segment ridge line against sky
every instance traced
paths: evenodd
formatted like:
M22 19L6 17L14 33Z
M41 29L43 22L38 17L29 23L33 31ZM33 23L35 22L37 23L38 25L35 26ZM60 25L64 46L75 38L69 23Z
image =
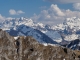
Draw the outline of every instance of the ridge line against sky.
M0 11L0 22L4 21L4 20L13 18L24 17L30 18L36 22L41 22L45 24L49 24L53 25L61 23L67 18L76 17L80 18L80 0L34 0L36 1L28 0L23 0L25 1L21 0L5 0L7 1L3 0L0 0L0 8L1 6Z

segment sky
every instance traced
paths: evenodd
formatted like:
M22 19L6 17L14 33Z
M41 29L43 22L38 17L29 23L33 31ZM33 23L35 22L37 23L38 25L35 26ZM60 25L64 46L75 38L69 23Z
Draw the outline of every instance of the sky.
M4 21L5 20L13 18L26 17L31 19L36 22L40 22L45 24L49 24L53 25L62 23L66 18L68 18L75 17L80 18L80 0L0 0L0 22Z

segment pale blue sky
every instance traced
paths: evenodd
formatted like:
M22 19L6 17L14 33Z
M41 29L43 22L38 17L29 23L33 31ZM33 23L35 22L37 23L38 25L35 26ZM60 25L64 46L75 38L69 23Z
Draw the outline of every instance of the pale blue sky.
M10 17L14 18L13 17L17 18L20 17L27 17L33 19L33 20L39 22L37 21L42 22L44 23L47 24L50 23L48 24L54 24L55 22L55 24L60 22L64 20L66 18L70 18L75 16L79 17L80 13L80 0L0 0L0 20L4 20L4 18ZM48 23L46 22L47 20L48 22Z
M12 16L9 14L9 10L12 9L17 10L15 11L21 10L25 12L25 14L17 15L17 17L21 16L25 16L29 17L33 16L34 13L39 14L40 12L44 7L45 5L47 9L48 8L49 8L51 4L54 4L52 3L56 4L53 2L51 2L40 0L0 0L0 8L1 6L0 10L0 14L2 14L4 16ZM64 9L72 9L72 8L71 4L62 4L58 3L59 8ZM16 17L14 15L11 17ZM42 9L42 7L43 7L43 8Z
M20 10L21 10L25 12L25 14L20 15L23 16L31 17L34 13L39 14L41 9L40 8L40 7L45 6L49 7L51 4L52 3L45 2L41 0L0 0L0 8L1 6L0 10L0 14L1 14L5 16L12 16L10 15L9 14L9 10L12 9L17 10L15 11ZM19 14L18 17L20 16ZM15 16L14 15L14 17L15 17Z

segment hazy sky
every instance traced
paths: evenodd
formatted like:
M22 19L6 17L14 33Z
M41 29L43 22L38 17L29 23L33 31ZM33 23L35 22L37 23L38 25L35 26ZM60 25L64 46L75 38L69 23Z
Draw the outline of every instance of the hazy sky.
M8 18L14 18L25 17L30 18L35 21L38 22L42 22L46 24L56 24L60 23L67 18L75 17L79 17L80 19L80 0L0 0L0 21L2 21Z

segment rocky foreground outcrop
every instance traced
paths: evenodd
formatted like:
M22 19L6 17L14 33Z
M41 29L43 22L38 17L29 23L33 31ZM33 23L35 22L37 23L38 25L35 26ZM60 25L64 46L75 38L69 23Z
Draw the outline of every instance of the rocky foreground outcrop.
M57 46L50 46L52 45L45 46L39 43L33 38L28 36L29 37L18 37L17 39L13 39L15 38L9 35L9 34L4 31L0 30L0 60L78 60L80 57L80 51L73 51L69 49L63 47Z

